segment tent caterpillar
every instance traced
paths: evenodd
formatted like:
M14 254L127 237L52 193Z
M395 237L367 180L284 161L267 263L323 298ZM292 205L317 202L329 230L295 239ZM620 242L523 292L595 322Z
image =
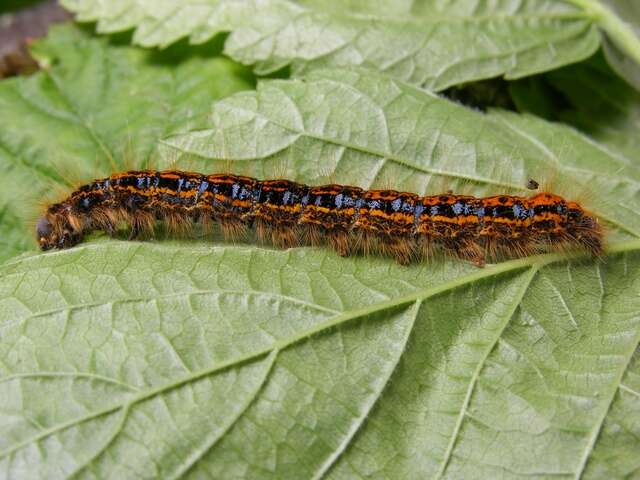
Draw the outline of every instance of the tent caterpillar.
M83 185L62 202L50 205L36 226L37 240L42 250L68 248L82 241L84 234L96 229L113 234L119 224L126 223L131 229L130 239L152 234L157 221L165 221L171 231L188 231L194 223L219 224L227 238L237 238L253 226L260 240L282 247L327 244L343 256L356 252L389 254L403 264L429 256L437 249L483 266L486 261L506 257L514 258L557 249L582 249L597 257L603 253L603 230L597 219L578 204L548 192L537 193L527 197L504 194L481 198L450 193L426 196L392 190L365 190L354 186L333 184L310 186L283 179L262 181L250 177L228 174L205 175L194 172L171 170L144 170L119 173Z

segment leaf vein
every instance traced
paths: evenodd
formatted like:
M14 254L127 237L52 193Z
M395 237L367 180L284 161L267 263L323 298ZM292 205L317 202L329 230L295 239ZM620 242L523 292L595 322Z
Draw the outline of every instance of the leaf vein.
M210 451L211 451L218 442L240 419L257 398L260 392L265 386L272 371L279 352L277 348L271 351L267 362L267 366L264 370L264 374L255 389L232 420L218 435L211 439L206 441L202 447L194 452L190 456L187 461L171 478L177 479L185 476L196 464L200 460Z
M478 363L472 375L458 416L442 462L435 478L442 478L453 454L455 445L459 435L462 424L470 403L472 395L482 370L490 354L495 348L529 287L540 267L534 264L528 271L517 293L513 298L514 300L510 308L509 314L505 316L505 320L498 330L495 338L491 345L486 349L483 356Z
M129 390L139 391L139 388L129 384L120 381L116 379L97 374L80 372L48 371L32 373L19 373L13 374L0 378L0 383L3 383L18 379L57 378L62 378L66 377L71 378L83 378L101 381L107 383L111 383L125 388Z
M406 329L401 350L395 359L387 377L381 388L375 393L375 397L364 408L359 417L343 440L338 448L334 450L330 456L326 459L312 477L314 480L323 478L336 463L345 452L363 425L366 419L381 397L392 376L396 370L401 360L406 347L407 342L413 330L422 303L422 299L418 299L414 305L410 323Z
M598 437L616 396L617 391L622 385L622 379L633 358L633 354L640 344L640 325L637 327L635 339L625 357L626 357L623 368L620 368L614 383L615 388L611 390L605 409L604 407L602 413L590 433L588 439L587 443L574 477L577 480L581 479L585 470L590 456L594 448Z

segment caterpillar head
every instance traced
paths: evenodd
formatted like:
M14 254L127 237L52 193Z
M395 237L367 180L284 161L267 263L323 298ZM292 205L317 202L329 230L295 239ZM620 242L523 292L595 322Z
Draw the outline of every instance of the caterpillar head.
M51 208L47 213L38 220L36 224L36 236L40 249L44 251L54 248L60 249L72 247L80 241L81 237L78 228L74 228L74 223L76 223L71 215L63 209L57 208Z
M603 253L603 229L594 215L582 209L579 204L572 202L567 202L567 230L574 239L584 248L595 256L601 256Z

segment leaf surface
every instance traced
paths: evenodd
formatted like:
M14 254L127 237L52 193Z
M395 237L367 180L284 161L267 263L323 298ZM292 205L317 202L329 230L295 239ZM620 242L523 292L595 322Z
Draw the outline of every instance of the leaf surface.
M18 257L0 268L0 473L17 478L181 478L353 478L568 477L634 476L638 471L638 344L640 340L640 268L639 167L623 151L599 143L572 128L525 115L502 112L482 114L387 77L359 71L329 69L292 80L263 81L255 91L237 93L197 112L210 111L208 119L185 119L158 144L150 133L142 144L161 167L172 162L206 171L229 168L260 177L280 174L314 184L327 176L366 187L385 184L421 193L450 188L479 195L522 188L529 176L541 179L556 172L567 195L585 185L599 185L590 204L609 226L609 255L601 262L551 253L478 268L462 262L441 259L405 267L377 257L340 258L327 249L298 248L283 251L252 245L159 240L154 242L93 241L65 251ZM121 105L119 115L95 114L92 132L109 132L120 141L130 113ZM53 149L24 149L23 161L55 173ZM47 122L34 124L29 139L56 139ZM23 187L22 176L9 169L4 183ZM85 128L66 138L88 142L95 140ZM87 99L81 112L101 112L102 103ZM49 75L58 75L70 67L64 54ZM68 103L54 103L56 116L71 116ZM77 75L70 69L67 78L92 84L91 74ZM207 71L197 67L189 77L197 86ZM136 121L145 126L155 110L142 110ZM23 128L32 110L12 113ZM7 127L5 136L19 138L23 129ZM112 50L138 50L104 44L108 58ZM200 97L179 104L189 110ZM20 79L12 88L35 81Z
M372 68L404 81L438 90L464 82L501 75L516 78L551 69L584 59L596 50L600 41L593 14L580 2L544 0L493 2L482 0L478 2L427 0L423 1L387 0L377 2L332 0L209 0L204 2L189 0L121 0L114 2L91 0L64 0L63 4L76 13L81 21L97 21L100 33L135 29L134 42L144 46L165 46L185 36L195 43L204 41L221 32L231 32L225 46L225 53L244 64L255 64L257 73L269 73L291 63L297 71L322 66L360 66Z
M636 366L631 357L640 340L638 244L635 240L611 255L604 266L585 262L549 264L551 257L525 259L479 270L458 263L400 267L382 259L341 259L326 251L303 249L285 252L242 247L104 242L11 262L2 269L0 287L3 433L0 466L9 477L65 477L205 476L298 477L408 476L523 475L577 476L586 469L638 467L631 445L615 448L621 434L611 427L621 420L633 428L627 416L637 405L632 392ZM626 464L611 464L608 457L612 449ZM522 454L535 448L540 458ZM602 441L595 442L606 419Z

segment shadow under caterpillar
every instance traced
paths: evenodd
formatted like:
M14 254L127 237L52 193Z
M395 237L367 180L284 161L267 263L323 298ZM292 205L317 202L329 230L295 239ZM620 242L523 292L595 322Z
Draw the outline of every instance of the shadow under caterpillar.
M235 239L255 227L259 239L284 248L302 245L329 245L343 256L358 252L389 255L404 265L430 256L439 251L482 265L495 259L520 257L553 250L582 249L597 257L603 254L603 230L597 219L578 204L546 191L526 197L505 194L481 198L447 193L429 197L392 190L368 190L346 185L309 186L284 179L261 181L250 177L227 174L206 175L193 172L170 170L160 171L144 170L119 173L83 185L62 202L50 205L36 224L37 239L41 250L69 248L82 241L84 235L93 230L102 230L112 236L122 222L131 228L130 239L151 235L158 221L164 221L172 232L188 232L194 223L219 224L226 238Z

